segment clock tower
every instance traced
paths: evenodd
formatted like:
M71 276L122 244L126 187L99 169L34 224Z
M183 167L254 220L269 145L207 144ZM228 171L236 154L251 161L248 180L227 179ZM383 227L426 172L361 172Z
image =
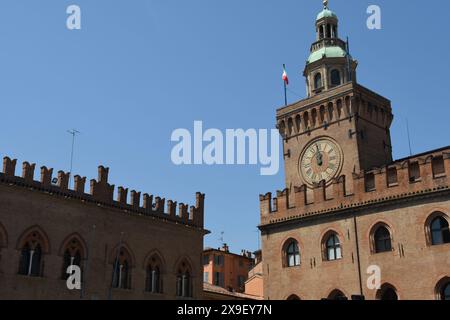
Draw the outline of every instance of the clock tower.
M358 84L356 71L358 63L350 54L348 44L339 37L338 16L328 8L328 1L324 1L324 8L318 15L315 23L316 41L312 44L303 74L306 80L307 98L277 110L277 125L283 139L286 185L288 189L305 185L311 190L321 184L330 185L334 179L344 175L349 178L356 172L390 163L392 159L390 129L393 118L390 100ZM352 186L347 184L347 189L351 192Z

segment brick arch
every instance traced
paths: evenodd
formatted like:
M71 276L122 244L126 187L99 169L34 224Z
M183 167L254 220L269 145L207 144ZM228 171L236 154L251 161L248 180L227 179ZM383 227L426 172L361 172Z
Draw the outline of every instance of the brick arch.
M193 264L191 260L188 256L182 256L181 258L180 256L174 265L174 274L178 274L181 267L182 272L185 271L189 271L189 273L191 276L192 277L198 276L197 271L193 269ZM184 266L182 265L185 264Z
M342 259L344 255L343 252L343 240L345 240L345 238L343 234L336 229L334 228L328 228L326 229L321 234L319 240L319 244L318 244L321 249L321 253L323 261L324 259L325 261L327 257L326 252L326 243L329 237L334 234L338 236L339 241L340 245Z
M379 219L369 227L366 235L369 239L370 251L372 254L375 253L375 242L374 235L377 230L381 227L385 227L389 232L390 234L392 251L395 251L393 243L395 239L394 237L395 231L392 226L393 224L389 222L384 219Z
M438 217L441 217L446 220L449 225L450 225L450 217L446 212L446 210L438 209L434 210L432 210L426 217L425 221L424 222L424 232L426 240L426 244L430 246L432 245L431 230L430 226L433 220Z
M50 243L49 239L46 233L40 226L36 225L30 227L24 231L22 233L18 239L16 246L16 250L21 250L25 243L30 240L30 236L41 242L42 248L42 252L45 254L50 254L51 250Z
M128 255L131 261L130 262L130 267L133 268L136 266L136 261L135 256L129 245L125 242L122 242L120 245L121 252L123 251L124 254ZM110 252L109 256L108 263L112 265L115 261L117 256L117 251L119 247L118 243Z
M442 299L441 292L443 288L446 284L450 284L450 275L449 275L442 277L442 275L436 283L434 289L435 298L438 300L440 300Z
M296 242L299 250L300 260L300 267L302 264L303 250L302 252L303 245L299 239L295 237L289 236L291 237L287 237L281 242L281 246L279 247L279 251L281 255L281 260L282 266L283 268L287 267L287 258L286 251L289 245L294 241Z
M297 300L301 300L301 299L298 295L294 294L292 294L288 296L283 300L289 300L293 301Z
M395 286L390 283L386 282L385 283L381 285L380 290L379 288L376 292L375 299L377 300L381 300L382 295L387 291L385 290L390 290L388 289L394 290L395 293L397 297L397 300L401 300L400 298L399 291Z
M6 230L1 222L0 223L0 248L3 248L8 246L8 235L6 231Z
M62 242L60 247L58 251L58 255L63 256L66 249L70 242L75 239L80 243L82 251L82 259L86 259L88 255L88 249L86 243L83 238L80 234L75 232L66 237Z
M146 256L143 262L143 267L145 271L154 256L155 257L159 260L160 271L163 272L165 271L166 267L166 263L164 258L160 251L156 249L152 250L146 255Z
M334 289L328 291L327 299L330 299L335 300L337 296L342 296L347 298L349 297L346 292L338 288L334 288Z

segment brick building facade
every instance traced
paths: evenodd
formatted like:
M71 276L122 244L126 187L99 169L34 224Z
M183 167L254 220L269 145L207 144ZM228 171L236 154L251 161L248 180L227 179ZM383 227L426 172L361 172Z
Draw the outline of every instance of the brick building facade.
M203 238L206 232L203 227L205 194L197 193L195 206L180 204L167 200L167 212L164 199L146 194L141 198L140 192L132 191L128 201L128 189L118 187L117 201L113 199L114 186L108 182L108 168L98 167L98 180L90 180L90 194L84 193L86 179L75 175L73 190L69 189L69 174L61 171L56 179L52 178L52 170L42 166L39 182L34 180L35 165L24 162L21 177L15 175L16 160L5 157L3 163L3 171L0 176L0 299L184 299L201 298L203 289L202 264ZM82 273L82 290L69 290L66 284L68 266L80 266Z
M231 292L236 292L243 293L245 290L245 282L247 282L249 270L253 267L254 261L251 253L243 250L240 255L230 252L228 247L225 243L222 248L217 249L209 248L205 249L203 253L203 266L204 282L223 288Z
M339 39L337 15L329 9L326 1L316 20L317 41L311 46L311 52L304 71L307 84L308 98L277 110L277 125L283 138L286 184L286 189L277 192L275 199L270 192L261 196L261 229L263 257L264 295L266 299L344 299L353 296L368 299L450 299L450 146L393 162L390 129L393 118L390 101L356 82L357 61L350 56L347 43ZM381 272L381 286L375 289L368 287L367 280L375 265Z

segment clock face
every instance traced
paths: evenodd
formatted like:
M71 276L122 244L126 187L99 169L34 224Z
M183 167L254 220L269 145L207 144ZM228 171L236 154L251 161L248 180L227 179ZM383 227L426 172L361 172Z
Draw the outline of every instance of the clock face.
M305 183L311 186L315 183L319 183L320 181L325 180L327 184L331 182L331 180L339 174L341 170L343 161L342 151L336 142L328 138L319 138L309 143L302 153L299 163L300 174Z

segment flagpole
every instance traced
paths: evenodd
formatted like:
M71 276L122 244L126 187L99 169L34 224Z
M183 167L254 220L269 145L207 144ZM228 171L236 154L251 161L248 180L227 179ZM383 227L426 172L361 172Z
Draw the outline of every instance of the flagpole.
M283 80L284 86L284 90L285 106L287 106L288 105L287 100L287 82L284 78ZM283 65L283 71L285 75L286 72L286 68L284 63Z

